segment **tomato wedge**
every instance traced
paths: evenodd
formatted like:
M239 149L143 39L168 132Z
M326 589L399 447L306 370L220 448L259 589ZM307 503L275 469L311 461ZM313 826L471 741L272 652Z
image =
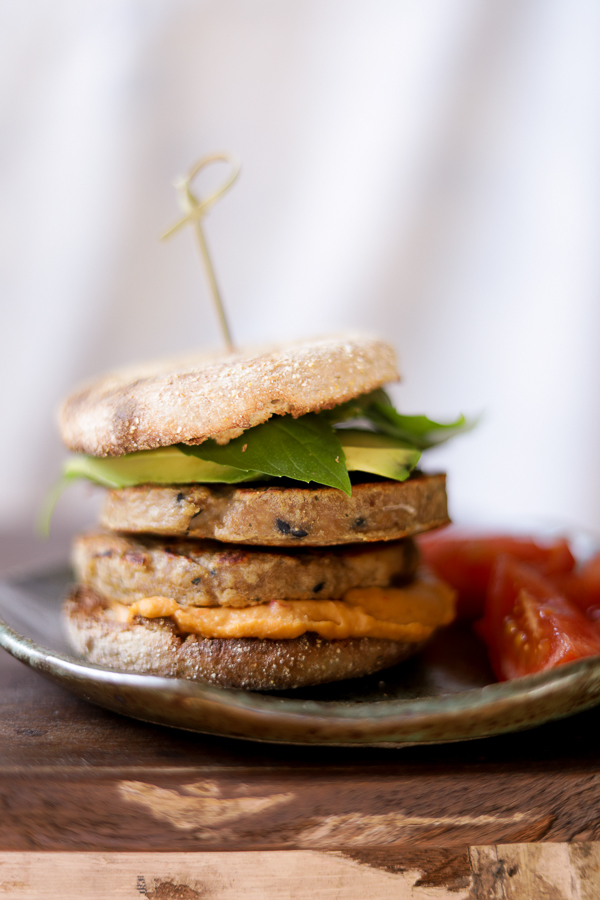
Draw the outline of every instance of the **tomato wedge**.
M507 556L499 557L493 568L485 604L484 618L476 624L476 629L487 645L491 664L498 679L505 680L552 668L583 657L600 655L600 630L584 614L576 604L563 595L553 583L530 566Z
M418 543L423 559L436 575L450 584L458 591L457 618L472 620L483 615L485 598L493 567L498 557L507 554L514 558L528 563L545 575L565 574L573 570L575 561L566 540L558 539L546 544L526 538L503 535L476 535L447 530L419 536Z
M596 622L600 621L600 554L597 554L577 570L573 572L553 575L553 581L569 599L576 603L589 619Z

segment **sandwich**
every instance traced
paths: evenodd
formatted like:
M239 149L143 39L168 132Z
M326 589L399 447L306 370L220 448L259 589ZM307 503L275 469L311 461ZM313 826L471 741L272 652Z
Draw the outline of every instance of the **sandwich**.
M414 536L449 523L444 474L425 474L417 468L422 451L466 427L463 417L445 426L422 416L402 416L395 410L382 386L399 378L393 349L383 341L360 335L344 335L299 343L174 360L115 372L82 386L64 401L60 414L61 434L72 455L66 464L65 479L86 478L106 489L99 528L76 539L72 555L77 584L64 606L66 629L73 648L89 661L124 671L184 678L222 686L258 690L282 690L363 676L397 664L418 651L436 630L453 621L455 594L450 587L420 570Z

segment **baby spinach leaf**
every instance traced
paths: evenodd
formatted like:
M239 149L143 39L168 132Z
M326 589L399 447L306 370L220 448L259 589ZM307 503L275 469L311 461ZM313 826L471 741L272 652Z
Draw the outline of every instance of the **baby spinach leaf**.
M351 486L340 439L330 422L316 414L310 413L296 419L291 416L274 416L266 422L250 429L224 446L210 440L196 446L179 445L184 453L221 465L256 471L276 477L285 477L304 482L312 482L340 489L350 496Z
M406 441L420 450L425 450L449 439L455 435L471 429L477 422L468 422L462 415L456 421L449 423L436 422L423 415L408 416L398 413L386 392L380 388L367 394L360 396L319 414L334 424L344 424L357 420L366 421L378 432Z
M391 401L386 393L383 389L377 389L367 394L361 395L346 402L338 405L329 410L325 410L318 414L320 418L325 418L333 424L337 424L347 422L356 419L365 418L367 409L375 403L381 403L391 406Z
M475 423L467 421L463 415L453 422L447 423L436 422L423 415L406 416L398 413L394 407L380 402L375 402L366 409L364 415L378 431L396 438L407 441L422 451L442 443L459 433L472 429Z

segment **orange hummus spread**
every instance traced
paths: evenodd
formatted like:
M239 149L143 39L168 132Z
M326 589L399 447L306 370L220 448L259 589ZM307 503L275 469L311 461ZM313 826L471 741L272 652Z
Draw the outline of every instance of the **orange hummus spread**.
M266 604L243 608L220 607L214 608L181 607L175 600L160 596L146 598L115 611L125 621L132 622L135 616L149 618L168 617L174 620L180 632L212 638L292 639L310 631L330 640L367 637L419 643L427 639L437 627L451 623L455 614L455 591L443 582L423 576L403 587L352 588L339 600L276 600Z

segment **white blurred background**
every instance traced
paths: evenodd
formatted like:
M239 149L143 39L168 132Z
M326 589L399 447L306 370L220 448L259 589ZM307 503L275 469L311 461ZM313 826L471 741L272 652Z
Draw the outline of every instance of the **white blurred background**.
M59 399L83 378L122 363L221 343L191 232L160 244L157 236L179 216L173 180L209 151L227 149L240 155L244 170L234 188L212 211L205 227L236 339L240 344L359 328L389 338L399 351L404 381L392 394L402 410L442 417L484 413L478 430L426 458L424 468L447 468L453 517L517 523L531 517L600 531L600 367L599 358L600 4L592 0L147 0L5 0L0 4L1 240L2 355L1 362L0 528L6 535L28 531L64 457L54 422ZM62 534L94 516L88 489L76 488L59 505L55 526Z

